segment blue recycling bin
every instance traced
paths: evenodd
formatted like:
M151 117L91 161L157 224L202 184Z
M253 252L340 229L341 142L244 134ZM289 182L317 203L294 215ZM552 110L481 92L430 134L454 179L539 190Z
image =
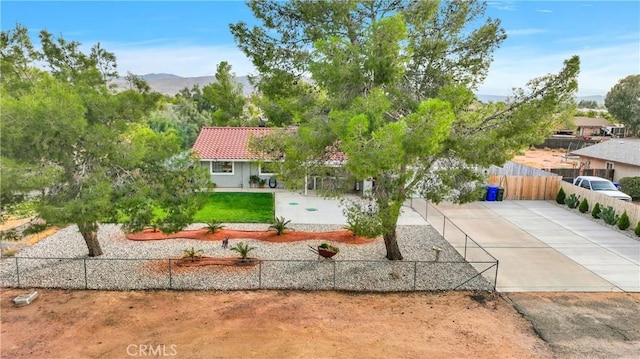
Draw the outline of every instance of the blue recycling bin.
M486 200L489 201L496 201L497 199L499 187L495 186L487 186L487 195Z

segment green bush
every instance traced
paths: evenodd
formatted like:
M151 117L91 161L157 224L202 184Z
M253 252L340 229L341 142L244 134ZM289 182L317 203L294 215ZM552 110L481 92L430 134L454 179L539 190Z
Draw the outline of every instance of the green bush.
M23 235L29 235L39 233L47 229L50 225L46 223L35 223L33 224L32 224L23 231Z
M593 208L591 213L593 218L600 218L601 208L599 203L596 203Z
M9 241L17 241L21 239L21 235L17 232L15 230L11 229L11 230L4 231L0 231L0 240Z
M636 226L634 232L639 238L640 236L640 221L639 221Z
M273 223L267 228L270 230L274 229L277 233L277 235L281 235L284 234L285 230L290 229L287 225L292 221L290 220L286 220L283 216L276 218L275 217Z
M564 205L565 203L566 194L562 187L560 189L557 194L556 200L558 204Z
M346 218L347 224L344 228L351 231L354 236L360 236L370 238L375 238L383 233L383 226L376 210L373 205L363 205L357 201L347 200L342 200L343 212Z
M630 220L627 214L626 209L621 216L619 218L617 222L617 225L620 230L625 230L629 228L630 226Z
M614 208L610 206L607 207L602 209L600 214L600 218L602 218L606 224L612 225L616 224L620 216L616 214Z
M578 208L581 213L587 213L589 210L589 204L586 198L584 198L580 203L579 207Z
M640 198L640 177L625 177L621 178L619 182L621 190L633 198L636 199Z
M580 196L576 196L576 194L570 194L569 196L565 198L565 203L569 208L574 209L578 206L580 202L579 197Z

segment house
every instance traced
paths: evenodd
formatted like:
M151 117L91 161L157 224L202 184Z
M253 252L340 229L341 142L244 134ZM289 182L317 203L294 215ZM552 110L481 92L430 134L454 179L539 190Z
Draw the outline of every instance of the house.
M574 121L577 129L575 133L576 135L589 137L590 136L599 136L601 128L605 126L612 126L612 123L608 120L604 118L600 117L593 117L595 118L587 117L574 117Z
M579 156L582 163L588 164L589 168L599 168L614 169L613 181L618 181L622 178L640 176L640 139L636 138L625 138L623 139L612 139L571 152L572 155Z
M203 127L198 136L192 149L199 156L201 165L207 168L211 176L211 181L221 188L250 188L250 177L256 176L265 181L269 181L268 185L273 188L282 186L272 179L274 175L273 167L270 162L261 162L259 156L252 153L249 149L249 142L252 137L258 137L270 134L275 129L262 127Z

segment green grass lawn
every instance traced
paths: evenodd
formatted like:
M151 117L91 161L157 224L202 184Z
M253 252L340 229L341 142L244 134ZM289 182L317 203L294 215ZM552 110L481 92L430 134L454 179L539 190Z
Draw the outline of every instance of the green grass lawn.
M213 192L200 194L200 195L206 198L206 204L195 215L193 219L193 223L207 223L213 220L229 223L272 223L275 213L273 193L237 192Z

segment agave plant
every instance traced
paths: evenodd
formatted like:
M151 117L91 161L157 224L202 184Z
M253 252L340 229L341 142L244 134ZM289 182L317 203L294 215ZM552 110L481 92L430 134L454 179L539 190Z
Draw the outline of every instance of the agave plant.
M249 246L249 245L242 242L237 243L235 246L230 248L230 250L238 252L240 255L242 260L246 260L249 252L257 248L255 247Z
M290 228L286 226L291 222L291 220L287 220L286 221L284 217L277 217L279 218L275 218L273 223L268 227L268 229L272 229L276 231L278 236L283 234L285 230L290 229Z
M225 227L220 221L216 221L215 219L206 224L206 226L202 228L204 229L207 228L207 233L212 234L213 234L219 230L223 229Z
M194 247L189 248L191 249L187 249L183 250L183 254L182 258L189 258L193 262L201 259L204 252L202 249L198 250L195 250Z

